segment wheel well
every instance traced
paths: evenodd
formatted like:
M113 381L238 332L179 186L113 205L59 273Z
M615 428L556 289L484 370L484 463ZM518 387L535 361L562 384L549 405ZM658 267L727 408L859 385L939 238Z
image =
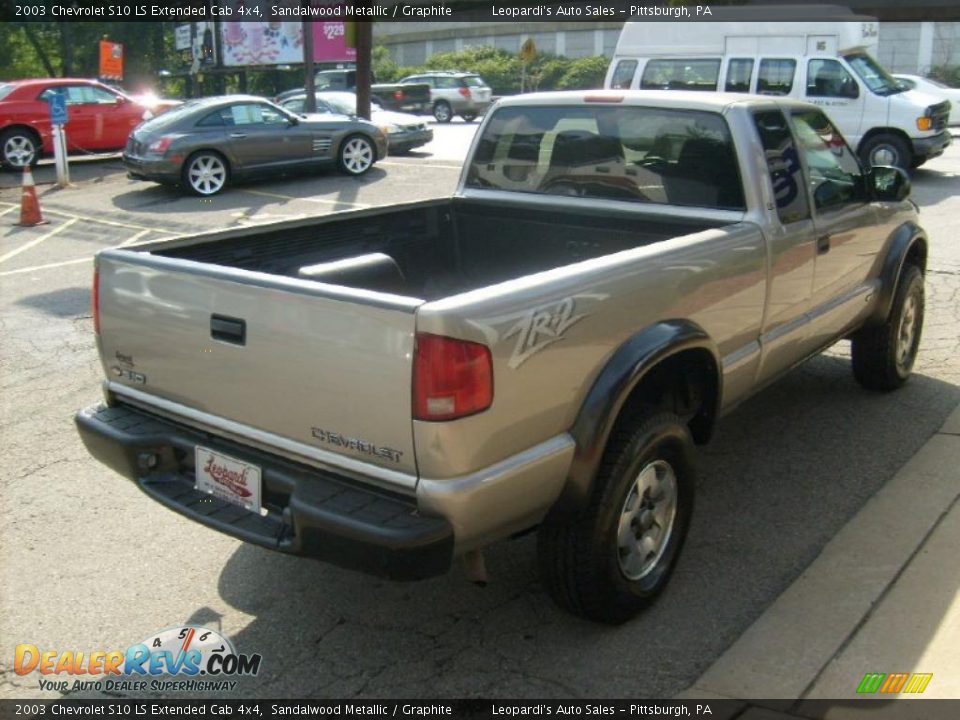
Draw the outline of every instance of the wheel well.
M671 355L646 372L630 393L621 408L613 430L623 423L629 422L642 413L654 410L670 411L682 418L688 425L695 442L702 445L708 441L712 433L719 403L719 369L712 353L705 348L693 348Z
M203 153L208 153L218 156L225 164L228 174L232 176L232 165L229 158L221 151L213 148L201 148L191 152L185 159L181 167L181 173L185 172L190 161L197 155Z
M897 128L887 127L881 128L871 128L861 139L857 149L857 154L860 155L868 142L880 135L893 135L904 142L912 155L913 151L912 144L908 135L903 131Z
M336 155L335 159L339 160L340 154L345 144L350 140L357 137L363 138L370 143L375 155L375 159L378 160L382 159L378 150L378 145L375 139L366 133L359 131L355 131L344 137L337 146Z
M908 250L903 264L911 264L916 266L920 269L921 273L925 273L927 258L927 250L926 243L921 239L914 241Z
M32 136L37 141L37 148L38 152L42 153L42 139L39 132L35 129L27 125L19 124L15 124L4 127L0 131L0 135L4 134L12 130L21 130Z

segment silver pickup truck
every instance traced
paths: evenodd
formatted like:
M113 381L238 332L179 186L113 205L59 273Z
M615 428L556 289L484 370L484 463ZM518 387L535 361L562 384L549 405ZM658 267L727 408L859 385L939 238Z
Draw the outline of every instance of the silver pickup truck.
M819 108L782 98L690 93L602 91L529 95L501 101L481 124L454 197L197 235L98 253L93 292L96 337L106 377L103 403L78 412L77 425L90 453L171 510L245 541L396 579L424 578L444 573L461 556L475 580L484 577L482 548L493 542L539 527L538 554L543 583L561 606L584 617L617 624L641 610L665 586L690 522L696 482L693 445L707 442L719 417L764 386L843 337L852 339L853 375L865 388L888 391L903 384L911 371L922 329L927 243L903 171L878 166L867 173Z

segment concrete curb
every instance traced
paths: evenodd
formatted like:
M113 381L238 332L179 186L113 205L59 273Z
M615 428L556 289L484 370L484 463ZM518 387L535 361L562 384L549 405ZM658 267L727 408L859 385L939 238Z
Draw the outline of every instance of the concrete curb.
M829 664L853 641L877 606L901 576L960 497L960 409L958 405L943 426L843 528L796 581L762 615L679 699L779 699L796 701L808 697ZM855 698L855 687L850 687L848 698ZM960 655L955 662L960 673ZM792 703L777 703L784 709ZM882 668L890 672L903 668ZM860 672L875 670L868 666Z

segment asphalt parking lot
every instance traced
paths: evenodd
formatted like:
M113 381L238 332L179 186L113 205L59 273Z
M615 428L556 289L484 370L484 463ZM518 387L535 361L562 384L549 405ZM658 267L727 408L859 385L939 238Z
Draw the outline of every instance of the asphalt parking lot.
M727 416L700 459L701 479L691 534L674 578L661 600L643 616L620 628L601 627L571 618L554 608L535 577L535 540L530 536L493 546L486 557L492 583L483 589L467 583L458 567L445 577L414 584L397 584L244 545L165 510L88 457L73 428L73 413L98 400L101 374L89 310L92 255L101 248L224 226L256 223L449 194L454 189L473 126L456 123L438 128L434 144L410 156L391 158L360 179L328 174L289 177L236 187L207 202L125 177L117 158L75 163L73 190L40 185L42 207L50 225L15 228L20 192L14 177L4 176L0 193L0 430L0 697L55 697L60 693L39 690L35 676L19 677L12 670L15 644L29 642L48 649L93 651L124 648L159 630L184 623L204 625L231 637L239 651L264 655L261 673L243 680L233 697L665 697L686 688L814 559L822 547L934 432L960 400L960 253L954 227L960 210L960 144L915 173L913 194L932 242L927 279L927 318L918 366L908 387L889 395L867 393L852 381L845 342L792 373ZM38 182L52 180L50 167L41 167Z

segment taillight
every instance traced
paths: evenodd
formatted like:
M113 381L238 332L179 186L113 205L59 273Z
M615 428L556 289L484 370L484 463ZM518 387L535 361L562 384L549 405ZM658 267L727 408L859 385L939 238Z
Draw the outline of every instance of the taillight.
M394 92L394 98L399 101L402 101L404 98L404 91L400 89L399 89Z
M461 86L458 90L459 94L466 98L469 98L471 94L469 88L465 86Z
M153 153L162 154L167 150L174 138L171 136L163 136L148 146L148 151Z
M95 334L100 335L100 319L99 296L99 269L95 268L93 279L92 296L92 314Z
M413 373L413 419L433 421L447 421L478 413L490 407L493 399L493 378L491 354L489 348L482 344L424 333L417 333Z

